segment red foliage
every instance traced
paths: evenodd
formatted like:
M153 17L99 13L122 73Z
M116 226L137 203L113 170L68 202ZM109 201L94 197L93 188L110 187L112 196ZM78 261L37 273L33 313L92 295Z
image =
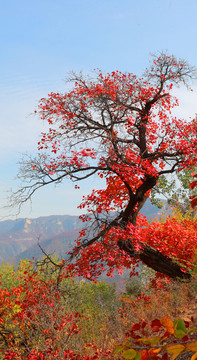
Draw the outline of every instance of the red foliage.
M124 267L131 269L131 275L135 275L135 271L131 266L138 263L139 259L129 257L126 253L124 254L120 253L118 246L116 245L119 239L128 239L128 234L136 240L132 240L132 244L140 251L140 247L144 244L148 244L155 249L159 250L170 258L175 260L182 264L182 270L188 269L192 269L195 263L195 259L197 247L197 221L185 220L181 222L172 217L168 217L165 222L155 221L149 224L148 224L144 218L140 217L136 227L131 225L124 229L111 229L102 243L94 243L87 248L81 251L80 257L76 260L75 264L70 265L70 269L74 270L76 274L80 276L83 275L90 279L99 276L103 270L108 269L108 275L111 275L114 270L118 270L121 274L121 269Z
M5 359L21 360L23 359L34 360L63 359L62 353L65 359L69 359L90 360L97 359L96 353L100 350L98 349L93 357L78 355L69 349L68 343L70 338L80 332L80 320L83 316L78 313L67 313L59 293L56 282L52 280L43 282L36 274L29 275L25 272L24 277L21 281L22 283L17 287L6 290L1 289L0 294L0 312L1 316L0 327L0 338L1 348L0 352L4 354Z
M117 354L122 354L122 358L127 359L142 360L155 359L169 359L169 355L172 355L171 359L176 359L180 353L187 354L187 359L196 359L197 354L196 327L192 327L189 330L189 323L179 319L173 321L167 317L153 320L150 325L144 321L135 324L125 335L126 339L122 344L118 344L114 352ZM190 357L189 352L194 351L194 355ZM153 332L155 336L150 336Z
M73 75L73 89L65 94L52 93L46 98L41 99L38 111L42 119L48 122L49 127L48 131L42 134L38 145L39 157L26 162L23 179L29 180L28 185L18 194L22 196L22 202L30 198L37 188L53 182L59 183L66 177L76 182L95 176L106 181L103 189L93 189L89 195L83 198L80 209L86 209L86 214L81 217L83 222L88 222L78 239L74 254L81 253L81 259L77 260L76 266L79 272L89 278L98 276L106 263L109 270L108 275L116 267L120 272L123 266L129 267L138 260L131 257L137 255L142 249L143 244L148 244L170 258L175 257L181 262L187 263L192 256L195 244L190 239L185 225L168 220L165 225L150 225L145 229L141 220L136 224L137 215L160 176L197 166L197 147L196 126L197 122L195 118L189 121L173 117L171 113L173 108L178 105L178 101L171 93L173 86L185 83L194 76L194 70L184 60L179 60L162 52L154 61L143 77L138 77L130 73L123 73L116 71L107 74L97 71L94 79L86 78L81 75ZM127 256L123 251L118 239L124 239L131 242L134 250L126 248ZM95 220L92 232L87 233L86 229L91 224ZM170 261L167 266L169 271L162 267L161 272L170 274ZM117 214L115 222L110 215L114 210ZM183 230L184 235L182 240L178 232ZM195 226L188 224L189 228L195 231ZM174 236L171 230L174 226ZM172 277L179 276L172 273ZM146 260L149 266L151 261ZM75 188L80 188L76 183ZM197 202L194 198L193 205ZM89 234L93 235L91 240Z

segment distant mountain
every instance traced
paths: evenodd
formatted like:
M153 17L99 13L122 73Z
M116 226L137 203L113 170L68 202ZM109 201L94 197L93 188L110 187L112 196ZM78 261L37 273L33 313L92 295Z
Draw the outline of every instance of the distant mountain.
M12 263L17 264L20 260L36 258L40 258L44 256L42 249L48 254L52 255L54 254L58 255L59 258L65 258L67 253L74 247L74 242L77 237L78 237L79 233L77 230L69 230L71 231L66 231L62 233L50 238L34 244L30 247L29 247L24 251L20 252L18 255L14 256L11 260ZM39 246L40 244L41 248Z
M83 226L78 216L60 215L62 216L54 215L53 216L41 217L34 219L29 219L29 218L13 220L0 221L0 263L7 261L17 264L20 259L30 258L34 257L37 258L43 255L41 250L38 246L38 242L46 252L51 254L55 253L60 257L64 257L67 252L74 246L74 241L78 236L78 231ZM151 204L148 199L143 208L143 213L149 220L156 217L159 217L161 210Z
M66 236L64 233L68 233L67 238L71 237L74 238L79 233L75 231L81 227L81 223L78 216L61 215L62 216L53 216L41 217L34 219L22 219L2 221L0 223L0 263L7 261L12 261L13 256L16 259L18 256L29 249L34 248L32 249L38 248L38 242L42 243L55 237L62 234L62 238ZM51 248L49 247L52 251L57 250L52 246ZM59 251L60 244L57 248L58 253ZM28 253L31 259L33 255ZM58 241L55 239L54 243ZM69 235L72 233L73 231L73 235Z

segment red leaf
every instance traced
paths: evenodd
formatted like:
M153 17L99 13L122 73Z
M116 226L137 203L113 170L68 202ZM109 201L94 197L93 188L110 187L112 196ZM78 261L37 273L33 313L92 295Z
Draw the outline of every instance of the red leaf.
M141 324L142 329L145 328L145 327L147 324L146 320L145 322L144 320Z
M140 330L141 329L141 325L138 323L137 323L133 325L132 328L133 331Z
M151 327L153 332L157 332L161 327L162 326L160 320L156 319L151 322Z
M195 186L196 188L197 184L197 180L189 184L190 188L194 189Z
M195 198L191 201L191 205L193 209L196 205L197 207L197 197Z

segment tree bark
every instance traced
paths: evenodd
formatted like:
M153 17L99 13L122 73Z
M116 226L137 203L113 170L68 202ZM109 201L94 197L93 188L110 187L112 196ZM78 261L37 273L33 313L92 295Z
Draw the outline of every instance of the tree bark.
M177 279L187 280L191 279L191 275L188 271L184 272L181 268L181 266L168 257L162 254L157 250L156 250L147 244L142 243L138 243L142 246L140 251L136 251L133 246L130 240L124 241L126 240L119 240L118 243L119 248L124 251L131 257L139 257L141 261L149 267L155 270L156 271L166 275L173 279Z

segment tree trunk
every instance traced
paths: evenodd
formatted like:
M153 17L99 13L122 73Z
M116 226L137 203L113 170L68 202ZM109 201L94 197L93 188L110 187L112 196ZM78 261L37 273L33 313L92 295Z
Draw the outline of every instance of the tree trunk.
M119 240L118 245L120 249L125 251L130 257L139 257L141 261L147 265L149 267L155 270L156 271L166 275L173 279L191 279L191 275L190 273L186 271L187 272L182 271L181 266L168 257L162 254L157 250L153 249L152 247L148 245L143 243L138 243L142 246L140 251L136 251L133 246L131 242L132 241Z

